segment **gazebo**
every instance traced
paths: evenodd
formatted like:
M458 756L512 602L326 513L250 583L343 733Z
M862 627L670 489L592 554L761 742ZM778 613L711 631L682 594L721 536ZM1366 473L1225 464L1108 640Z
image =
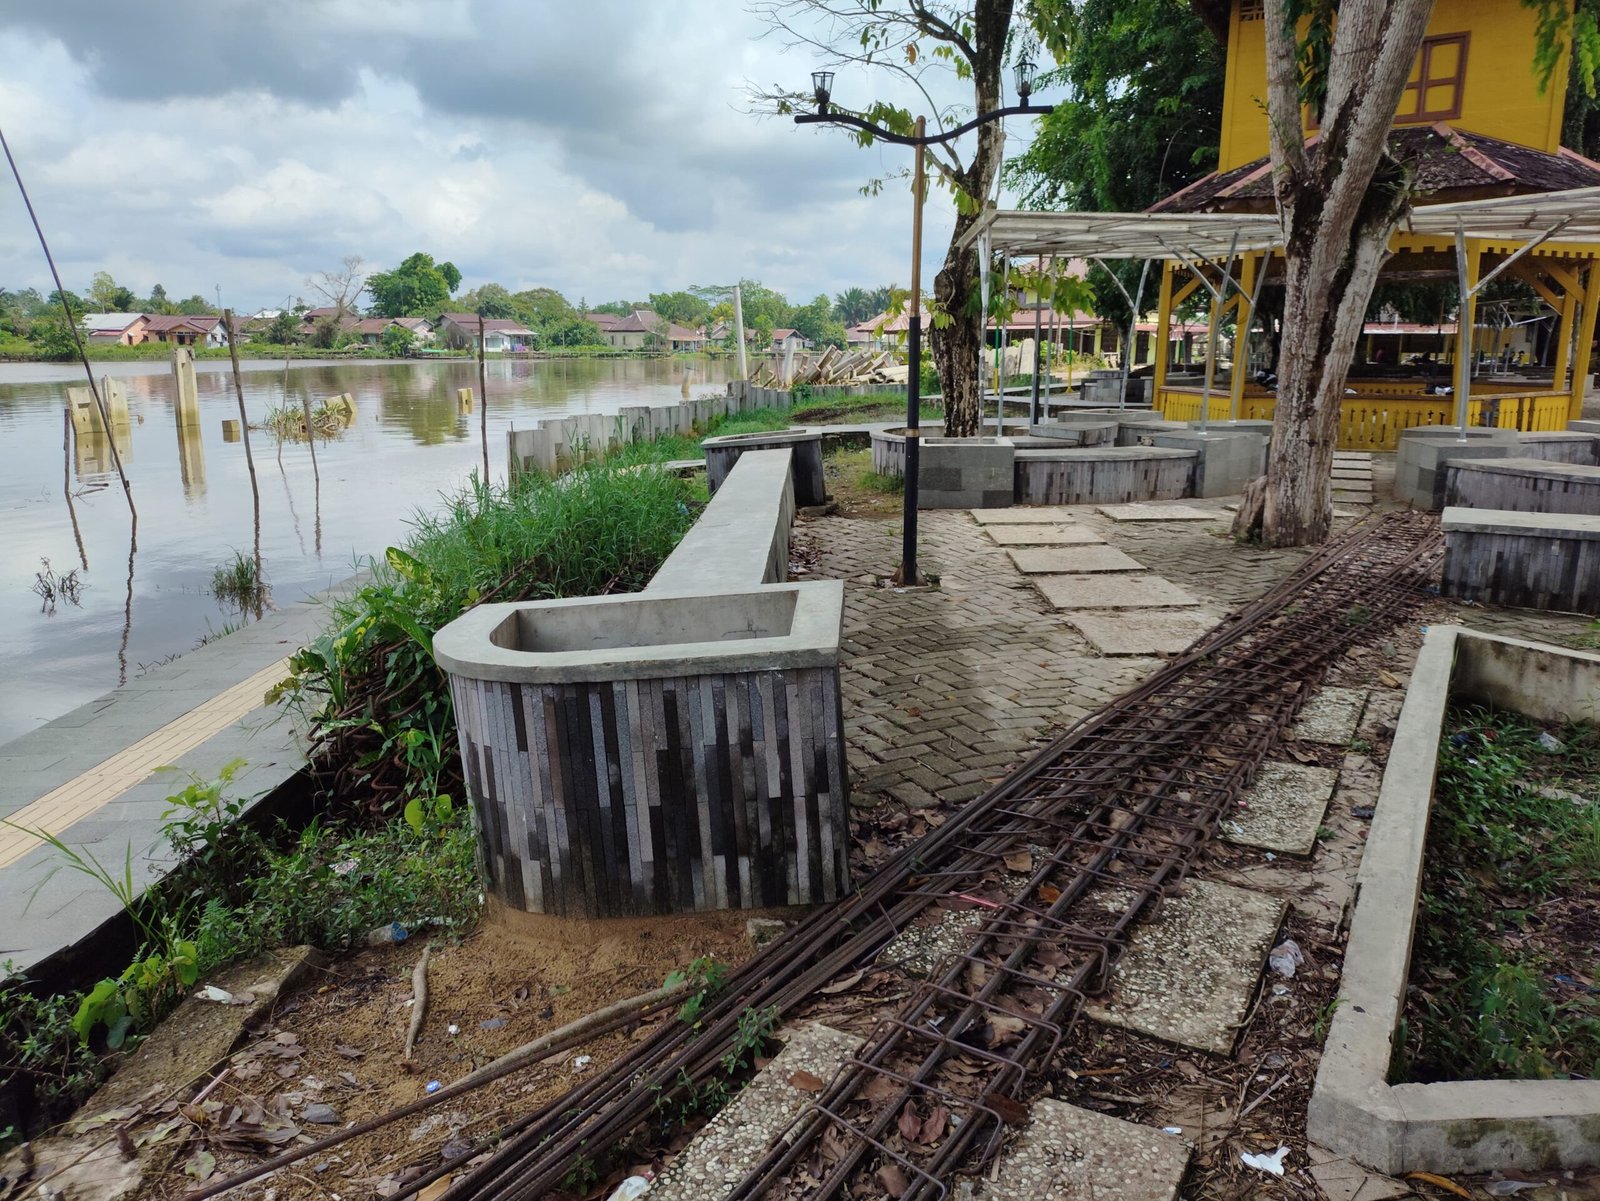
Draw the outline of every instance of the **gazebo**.
M1537 158L1541 181L1583 179L1587 186L1435 202L1452 188L1428 190L1393 237L1381 281L1455 280L1464 298L1452 325L1471 332L1451 338L1447 373L1396 364L1351 373L1341 411L1339 446L1350 449L1394 449L1402 429L1423 425L1495 426L1525 430L1558 430L1580 416L1600 300L1600 166L1567 151L1557 156L1501 142L1493 149L1503 160ZM1161 262L1152 404L1170 419L1199 422L1271 419L1276 399L1270 387L1253 381L1249 356L1249 336L1263 288L1281 278L1282 231L1271 205L1269 170L1263 161L1203 179L1145 213L990 211L968 234L969 241L1013 258L1032 256ZM1494 333L1476 327L1477 301L1485 284L1504 274L1524 282L1559 320L1552 363L1512 373L1477 369L1475 350ZM1198 384L1169 379L1168 337L1177 309L1201 288L1209 299L1209 352L1204 377ZM1237 323L1236 354L1226 379L1216 373L1216 329L1231 318ZM1480 144L1495 141L1472 136L1471 144L1450 149L1486 175L1497 163Z

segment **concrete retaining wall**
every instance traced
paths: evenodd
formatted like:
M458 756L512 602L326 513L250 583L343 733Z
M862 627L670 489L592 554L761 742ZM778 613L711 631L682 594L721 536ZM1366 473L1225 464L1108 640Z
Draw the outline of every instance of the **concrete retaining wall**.
M790 452L795 504L804 507L819 506L828 502L823 466L823 438L819 429L794 428L789 430L706 438L701 445L705 453L708 488L714 496L743 454L758 450L785 449Z
M1199 457L1197 451L1148 447L1101 447L1059 451L1021 450L1015 454L1015 497L1018 504L1039 505L1106 504L1191 497L1195 467Z
M1441 587L1443 595L1479 602L1525 608L1600 614L1600 517L1565 514L1542 514L1448 507L1441 516L1446 546Z
M1440 490L1445 505L1533 513L1560 513L1600 515L1600 467L1554 462L1522 457L1446 462L1440 467Z
M956 438L930 437L922 439L919 460L917 505L921 509L1006 508L1013 503L1014 477L1014 449L1010 440L1003 438Z
M1409 1172L1542 1172L1600 1163L1600 1081L1474 1081L1390 1085L1388 1080L1394 1040L1404 1008L1439 742L1449 697L1486 702L1548 721L1570 716L1592 721L1591 699L1600 684L1600 656L1476 633L1456 627L1430 627L1411 677L1363 857L1339 993L1308 1108L1309 1139L1394 1177Z

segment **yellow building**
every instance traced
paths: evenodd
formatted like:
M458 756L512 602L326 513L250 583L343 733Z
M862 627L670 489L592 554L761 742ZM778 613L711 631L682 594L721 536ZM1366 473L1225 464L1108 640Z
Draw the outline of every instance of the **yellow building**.
M1560 145L1567 70L1541 82L1535 67L1537 13L1519 0L1439 0L1396 115L1391 150L1413 170L1416 206L1451 205L1518 196L1533 197L1600 186L1600 165ZM1600 243L1563 239L1560 230L1529 250L1538 227L1506 235L1467 236L1459 249L1453 227L1416 232L1416 222L1393 239L1385 280L1456 280L1461 248L1470 287L1507 262L1506 274L1525 283L1544 304L1552 331L1537 362L1489 361L1502 344L1503 331L1474 327L1475 302L1468 298L1460 324L1469 331L1470 422L1528 429L1558 429L1580 414L1600 298ZM1152 207L1153 214L1273 214L1266 109L1265 25L1262 0L1196 0L1196 6L1228 48L1218 170ZM1456 421L1452 364L1460 353L1461 337L1452 336L1442 361L1360 363L1351 371L1340 444L1363 449L1393 448L1401 428ZM1200 273L1224 296L1216 315L1248 327L1259 284L1273 284L1273 251L1245 243L1228 287L1222 267L1228 255L1164 255L1158 324L1165 332L1177 307L1202 288ZM1240 338L1241 361L1217 381L1204 406L1210 419L1271 417L1274 395L1248 378L1261 365L1248 362L1248 339ZM1201 416L1202 388L1168 383L1164 336L1158 336L1154 386L1158 407L1175 420ZM1308 113L1304 135L1314 139L1318 133Z

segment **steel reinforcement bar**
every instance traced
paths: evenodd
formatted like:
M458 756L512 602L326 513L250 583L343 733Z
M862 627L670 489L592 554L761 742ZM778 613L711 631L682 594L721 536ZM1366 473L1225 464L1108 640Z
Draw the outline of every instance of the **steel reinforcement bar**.
M897 1163L909 1181L904 1198L943 1197L954 1172L979 1168L998 1151L1030 1088L1060 1049L1087 993L1099 991L1139 918L1182 876L1329 665L1349 648L1388 630L1423 600L1442 550L1437 524L1429 515L1398 513L1364 523L1318 552L1281 583L1129 692L1083 721L946 824L895 856L857 896L814 914L740 969L702 1014L699 1034L673 1022L599 1076L507 1126L494 1153L454 1182L444 1197L536 1201L556 1189L580 1156L599 1162L655 1119L660 1102L710 1078L747 1009L775 1008L781 1018L799 1017L818 987L875 957L887 942L931 907L977 900L985 916L963 949L949 958L876 1028L861 1050L731 1194L735 1197L838 1197L885 1162ZM936 1105L952 1114L951 1132L930 1148L898 1136L896 1118ZM1004 861L1028 848L1032 870L1014 873ZM402 1197L450 1170L444 1168L409 1184Z

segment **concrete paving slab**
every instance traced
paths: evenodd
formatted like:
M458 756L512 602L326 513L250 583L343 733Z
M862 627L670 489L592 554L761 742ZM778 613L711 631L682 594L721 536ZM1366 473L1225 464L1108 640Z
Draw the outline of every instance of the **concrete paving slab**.
M1332 687L1324 687L1312 696L1304 706L1295 724L1289 730L1288 737L1310 742L1347 746L1355 736L1367 697L1367 690Z
M1216 511L1179 504L1170 504L1137 502L1133 503L1097 506L1097 511L1107 517L1120 522L1212 520L1219 520L1222 516Z
M1040 525L1002 525L985 527L985 531L998 546L1056 546L1100 544L1105 540L1092 531L1080 526Z
M1057 610L1182 608L1198 605L1194 597L1163 577L1147 574L1135 576L1116 575L1067 574L1029 577L1049 604Z
M1315 848L1317 834L1338 779L1338 771L1313 765L1283 762L1265 762L1252 785L1242 796L1242 805L1222 822L1222 838L1229 843L1308 857Z
M1156 1128L1125 1121L1047 1098L1033 1104L1029 1125L1003 1150L995 1168L976 1195L984 1201L1152 1201L1170 1201L1175 1197L1190 1158L1191 1147L1180 1138Z
M1025 574L1058 574L1078 572L1136 572L1145 570L1144 566L1122 551L1107 545L1082 545L1066 548L1046 547L1011 549L1008 554L1017 569Z
M1089 1004L1085 1011L1093 1018L1179 1044L1224 1055L1230 1054L1286 908L1284 900L1210 881L1190 879L1183 893L1166 898L1156 916L1136 927L1128 949L1113 973L1107 1000Z
M1072 521L1083 511L1065 506L1016 506L1002 509L970 509L971 516L981 525L1052 524Z
M1307 1149L1311 1174L1330 1201L1385 1201L1415 1195L1415 1190L1411 1185L1382 1174L1315 1144L1308 1144Z
M784 1032L785 1048L696 1135L691 1143L661 1171L649 1189L650 1201L711 1201L729 1196L738 1182L761 1158L770 1142L799 1116L816 1094L815 1089L804 1090L789 1082L799 1072L826 1083L861 1044L861 1038L815 1024Z
M1205 610L1136 610L1118 613L1072 613L1066 620L1105 656L1122 656L1170 655L1181 653L1216 624L1219 617Z

